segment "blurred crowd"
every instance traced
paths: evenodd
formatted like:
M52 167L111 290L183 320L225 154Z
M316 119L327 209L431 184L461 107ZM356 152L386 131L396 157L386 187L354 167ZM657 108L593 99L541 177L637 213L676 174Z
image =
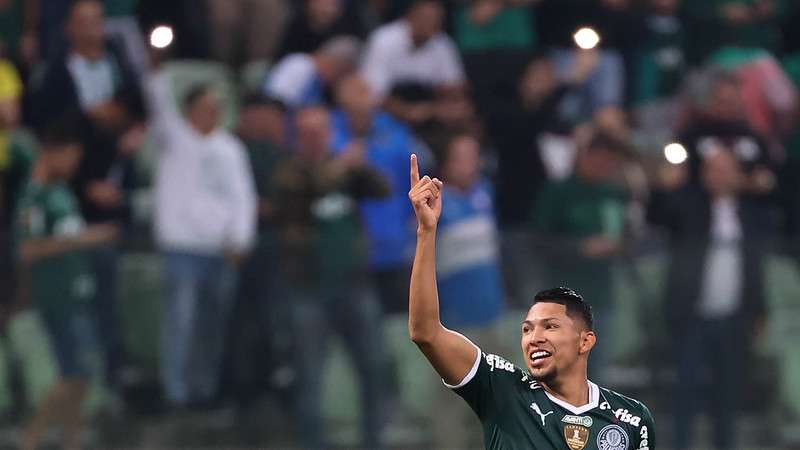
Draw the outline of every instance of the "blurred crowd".
M797 386L800 369L774 371L757 349L778 314L798 314L798 299L776 298L768 268L776 257L795 262L800 234L800 34L800 5L790 0L303 0L0 0L0 274L3 329L23 311L36 311L58 367L58 379L36 403L14 394L22 448L35 449L52 426L60 426L63 448L80 448L88 383L99 369L116 414L130 414L131 373L155 372L165 424L200 411L211 413L231 406L241 415L265 395L282 404L293 442L307 449L328 446L322 403L326 363L336 336L348 353L358 381L361 423L358 444L371 449L388 445L386 429L414 419L405 404L392 324L404 324L416 222L407 196L410 154L417 154L424 170L445 182L438 246L438 277L442 322L480 342L483 349L514 357L519 351L503 337L537 290L562 285L576 289L592 304L599 338L589 376L600 384L643 392L656 413L660 439L676 449L696 448L695 417L706 411L711 422L709 440L716 449L731 449L745 441L737 422L742 410L800 425L800 407L774 386ZM130 356L121 301L122 261L133 251L155 253L160 261L158 310L149 317L158 333L158 359L152 368ZM431 402L429 443L437 447L480 447L480 424L442 387ZM639 351L620 359L629 328L642 330ZM641 261L662 261L660 281L648 284ZM789 446L790 439L773 424L761 443ZM575 38L586 27L600 39L597 47ZM620 281L635 292L633 304L619 301Z

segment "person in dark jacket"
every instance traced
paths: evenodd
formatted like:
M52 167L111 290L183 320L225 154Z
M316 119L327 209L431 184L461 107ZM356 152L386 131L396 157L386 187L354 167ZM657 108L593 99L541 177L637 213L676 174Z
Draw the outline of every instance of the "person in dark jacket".
M72 5L66 22L67 51L49 62L40 83L34 88L32 116L35 128L41 129L56 117L72 112L80 115L78 134L85 151L72 186L78 198L83 215L89 224L111 222L124 227L129 222L131 214L131 193L135 184L133 156L141 145L144 136L142 95L133 67L114 43L105 39L103 3L97 0L77 0ZM124 361L124 351L117 317L116 298L116 275L119 253L115 245L97 248L92 257L97 283L95 307L106 358L107 381L114 387L117 373Z
M674 337L678 378L675 395L675 449L692 449L692 419L702 403L708 403L713 422L715 448L724 449L734 448L736 424L736 399L748 353L764 320L764 295L763 256L766 236L770 227L764 205L745 193L745 178L741 164L729 149L718 148L709 152L700 167L699 181L654 194L648 213L649 221L666 229L669 240L670 257L665 296L665 315L670 336ZM705 382L713 380L704 390Z

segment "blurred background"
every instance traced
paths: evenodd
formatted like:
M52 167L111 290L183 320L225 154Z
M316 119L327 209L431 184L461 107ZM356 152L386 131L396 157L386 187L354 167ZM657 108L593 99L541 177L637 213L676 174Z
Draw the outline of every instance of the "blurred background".
M800 449L800 156L800 32L800 4L792 0L191 0L0 0L0 301L0 448L475 448L482 448L479 423L441 383L407 336L407 287L415 237L415 218L407 200L409 155L418 154L424 171L445 180L444 209L439 227L438 272L442 321L479 342L482 349L520 362L519 324L535 291L563 284L577 289L594 306L599 342L592 355L591 380L646 402L655 415L659 449ZM75 168L64 155L81 151Z

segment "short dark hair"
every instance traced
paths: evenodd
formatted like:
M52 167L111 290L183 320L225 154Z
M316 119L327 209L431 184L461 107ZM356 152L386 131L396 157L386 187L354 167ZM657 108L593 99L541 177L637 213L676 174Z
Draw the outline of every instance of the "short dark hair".
M80 134L85 125L76 111L68 111L55 119L46 126L39 135L39 140L42 145L42 150L55 150L67 145L80 144L81 140Z
M629 143L613 134L602 130L594 132L586 145L586 151L605 150L624 158L630 157L635 153L629 144Z
M543 290L536 294L533 301L533 306L537 303L554 303L566 306L567 313L570 317L582 320L589 331L593 330L593 314L591 305L587 303L581 295L571 288L563 287L552 288L554 289Z
M269 107L277 109L283 112L287 112L287 107L285 103L276 97L265 94L259 91L251 91L244 95L241 102L241 108L254 107Z

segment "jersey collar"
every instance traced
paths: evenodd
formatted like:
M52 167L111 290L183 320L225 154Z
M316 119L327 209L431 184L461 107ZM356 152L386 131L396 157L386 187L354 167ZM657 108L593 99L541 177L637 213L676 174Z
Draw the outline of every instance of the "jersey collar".
M600 394L599 387L592 382L587 380L589 387L589 402L583 406L577 407L555 397L545 390L544 392L550 400L573 414L577 415L582 414L599 406L600 398Z

